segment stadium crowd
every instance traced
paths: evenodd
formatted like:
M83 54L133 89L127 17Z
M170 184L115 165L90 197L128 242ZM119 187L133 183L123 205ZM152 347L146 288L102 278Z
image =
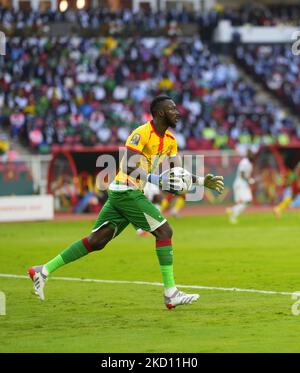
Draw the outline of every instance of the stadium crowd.
M7 59L0 61L0 110L3 121L9 123L12 136L21 138L28 142L32 148L47 152L52 144L80 144L91 146L98 144L116 144L123 143L132 129L138 124L149 119L148 106L153 96L162 92L171 95L178 104L182 118L177 130L177 137L181 149L212 148L234 148L243 144L252 143L258 144L284 140L280 137L285 129L287 135L291 134L292 122L282 111L271 104L257 102L255 89L240 77L234 64L222 63L197 36L193 39L163 38L134 38L123 40L111 37L98 39L73 38L39 38L33 37L28 39L12 38L7 47Z
M300 63L299 56L293 54L291 45L285 45L279 44L277 45L256 45L238 46L236 54L238 59L244 63L253 73L263 81L266 87L277 95L281 99L282 99L292 107L300 114Z
M98 144L116 144L123 143L131 130L141 122L149 119L148 106L152 96L162 92L171 95L178 104L182 117L176 133L181 149L237 148L246 144L269 144L275 142L286 144L293 139L300 140L300 130L282 109L269 102L259 100L259 94L251 84L244 82L235 65L222 62L207 44L219 19L228 19L235 25L249 23L255 25L299 24L300 6L280 4L267 6L255 3L235 9L225 8L218 3L210 12L199 13L183 10L179 12L174 8L165 12L142 11L135 13L129 9L113 12L103 8L61 12L48 10L44 13L17 11L0 7L0 25L11 35L18 34L17 30L29 30L31 37L10 36L7 45L7 54L5 58L0 57L0 120L9 126L12 137L21 139L33 149L42 152L49 152L52 144L80 144L91 146ZM297 56L293 56L289 46L248 46L238 45L236 57L261 78L269 89L300 111L299 64ZM78 25L83 29L99 29L104 25L109 25L107 37L97 38L77 36L63 37L37 36L44 27L61 22ZM180 37L181 31L179 25L195 23L202 37L186 38ZM163 28L168 37L145 37L141 36ZM127 38L119 38L120 33Z
M175 8L169 11L159 11L157 12L145 11L134 12L130 9L124 9L120 11L114 12L104 8L100 8L75 11L71 9L63 12L48 10L42 13L36 11L26 12L21 10L17 11L5 8L0 6L0 24L5 32L9 35L15 35L26 32L32 33L45 34L49 31L49 26L59 23L63 23L72 25L74 30L80 31L89 30L99 31L102 34L120 35L128 37L136 34L143 35L145 34L150 35L167 32L171 35L176 29L180 35L180 29L173 26L179 24L193 24L197 26L202 34L210 37L220 17L220 13L214 10L203 13L199 13L183 10L179 12Z
M215 28L220 20L225 19L230 20L234 26L238 26L246 24L265 26L284 24L299 26L300 12L300 7L298 4L292 5L285 4L269 5L265 5L258 3L254 3L243 5L238 8L229 8L217 3L211 10L203 12L196 12L189 10L183 9L179 11L175 7L166 11L159 11L155 12L139 10L139 12L134 12L130 9L123 9L114 13L107 8L85 9L78 11L70 9L64 12L48 10L43 12L15 10L6 8L0 5L0 24L3 30L8 34L28 31L37 33L49 30L43 27L53 24L63 22L78 26L82 29L86 29L106 31L112 34L120 34L128 36L134 33L143 34L153 34L159 30L164 30L174 23L183 24L196 24L202 38L210 38Z

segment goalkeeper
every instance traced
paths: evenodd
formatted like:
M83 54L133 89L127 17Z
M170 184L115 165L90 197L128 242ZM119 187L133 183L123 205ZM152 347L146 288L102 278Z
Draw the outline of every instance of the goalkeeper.
M43 300L44 296L44 287L47 277L59 268L92 252L103 249L112 239L118 235L131 223L135 228L139 228L152 233L156 240L156 252L163 280L164 290L164 302L167 308L171 309L179 305L191 303L199 298L199 294L187 294L178 290L175 285L173 269L172 229L160 212L145 196L142 191L146 182L154 183L161 188L173 191L183 180L177 176L158 175L154 173L163 160L167 157L174 165L180 167L182 162L177 154L177 145L176 140L172 133L168 131L168 127L175 128L179 117L179 113L173 100L166 95L156 96L152 102L150 108L153 120L142 125L132 132L126 142L127 151L120 165L120 169L114 181L110 184L108 192L108 199L99 214L91 234L73 243L58 255L44 264L32 267L28 271L29 276L33 280L35 293ZM222 193L224 187L223 178L219 176L208 175L204 177L192 176L194 182Z

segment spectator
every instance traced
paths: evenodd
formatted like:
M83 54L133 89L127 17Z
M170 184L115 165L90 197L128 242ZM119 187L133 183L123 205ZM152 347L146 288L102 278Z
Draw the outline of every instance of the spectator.
M23 112L21 112L18 108L12 112L9 119L10 119L11 130L11 134L13 138L17 138L19 134L25 123L25 116Z
M279 109L268 103L259 101L255 88L240 77L235 65L221 62L216 54L210 51L198 36L191 39L162 37L145 39L138 37L122 42L116 38L85 39L81 38L14 38L8 41L8 52L7 61L15 61L4 65L0 59L0 82L3 89L2 97L3 105L13 124L15 133L19 133L34 149L44 148L55 143L72 145L79 143L88 146L93 146L99 143L122 143L129 132L140 122L140 118L146 121L151 119L146 111L151 97L164 91L174 97L180 110L182 119L178 126L180 147L232 148L254 141L259 144L277 140L280 132L284 129L288 130L289 138L300 135L294 128L286 113L282 114ZM295 60L293 66L289 67L289 76L280 88L282 92L293 92L292 96L293 102L300 101L300 91L291 84L299 69ZM246 61L254 61L256 57L244 49L238 51L241 57L245 56ZM22 131L15 130L19 123L14 115L17 106L22 119ZM270 58L264 58L267 67L270 71ZM267 47L261 51L265 55L271 52ZM278 60L287 69L285 60ZM176 14L172 13L172 17L180 17Z

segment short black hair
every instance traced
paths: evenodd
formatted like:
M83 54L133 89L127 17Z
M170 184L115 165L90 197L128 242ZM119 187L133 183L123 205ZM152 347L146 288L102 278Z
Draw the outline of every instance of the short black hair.
M172 98L166 95L160 95L156 97L152 100L152 101L150 105L150 111L152 116L155 114L153 113L157 111L157 109L158 105L163 101L168 100L172 100Z

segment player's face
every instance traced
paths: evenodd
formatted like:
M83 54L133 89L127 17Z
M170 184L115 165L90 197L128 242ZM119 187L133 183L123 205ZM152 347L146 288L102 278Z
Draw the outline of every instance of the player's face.
M166 100L164 103L164 112L166 121L169 127L175 128L176 126L176 124L180 117L180 114L175 105L174 101L170 100Z

